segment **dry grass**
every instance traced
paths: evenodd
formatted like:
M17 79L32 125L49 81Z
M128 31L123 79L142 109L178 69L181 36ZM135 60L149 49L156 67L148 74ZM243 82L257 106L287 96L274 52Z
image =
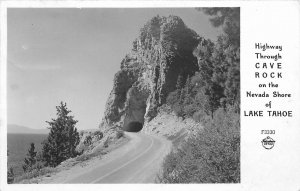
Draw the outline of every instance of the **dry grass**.
M58 171L54 168L48 167L43 167L45 168L37 169L33 169L32 171L28 172L25 173L20 176L19 176L14 179L14 183L34 183L32 179L38 177L46 175L46 176L49 175L50 177L50 174L55 172Z

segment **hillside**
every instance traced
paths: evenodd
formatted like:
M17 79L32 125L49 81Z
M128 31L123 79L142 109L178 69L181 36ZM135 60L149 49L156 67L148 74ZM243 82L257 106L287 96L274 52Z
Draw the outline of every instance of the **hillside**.
M33 129L28 127L12 124L8 124L7 127L7 133L12 134L48 134L49 132L49 130L47 129Z
M121 129L132 132L141 132L160 136L164 136L173 141L173 151L166 157L157 181L161 183L235 183L240 182L240 60L240 8L206 8L199 10L212 17L210 21L212 25L223 29L223 34L219 36L216 42L203 38L187 27L179 17L175 16L163 17L157 16L148 21L140 31L138 38L133 41L132 51L125 56L121 63L120 71L115 74L113 87L106 104L104 116L100 125L100 130L115 129Z

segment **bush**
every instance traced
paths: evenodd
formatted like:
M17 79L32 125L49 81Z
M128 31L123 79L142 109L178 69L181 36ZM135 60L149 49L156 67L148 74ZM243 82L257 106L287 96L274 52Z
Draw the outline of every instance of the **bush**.
M93 136L97 136L101 139L103 136L103 132L102 132L98 130L94 132L93 131Z
M81 162L88 160L95 157L100 156L103 154L101 151L97 151L99 152L85 153L84 153L81 155L76 157L75 160Z
M176 116L180 117L183 117L184 119L185 113L184 112L183 105L182 105L178 103L177 103L173 105L172 108L174 112L176 115Z
M84 142L83 142L85 146L87 146L91 145L92 139L91 135L87 135L84 140Z
M45 167L44 168L38 169L33 169L32 171L24 173L24 174L18 177L16 177L14 182L18 183L19 182L23 180L26 180L41 176L55 172L56 172L56 169L55 168Z
M104 148L108 148L109 144L109 139L106 139L103 144L103 146Z
M84 133L84 131L80 131L79 134L80 137L82 137Z
M170 92L167 97L166 102L167 104L171 106L178 102L178 98L179 100L178 96L178 92L176 91L172 91L174 92Z
M193 120L197 122L204 123L210 120L212 120L212 117L211 116L206 114L204 111L200 110L194 113L192 119L193 117Z
M185 117L192 117L193 115L197 110L198 109L200 109L194 104L189 104L191 105L186 105L183 107L183 111L185 115Z
M125 135L123 130L118 130L116 134L116 138L118 139L122 137L124 137L124 135Z
M162 183L236 183L240 182L240 129L239 131L240 123L239 114L232 112L231 109L224 110L219 108L215 113L213 118L206 118L204 124L205 128L194 137L189 138L178 150L170 153L166 158L163 165L163 170L161 174L158 178L158 181Z

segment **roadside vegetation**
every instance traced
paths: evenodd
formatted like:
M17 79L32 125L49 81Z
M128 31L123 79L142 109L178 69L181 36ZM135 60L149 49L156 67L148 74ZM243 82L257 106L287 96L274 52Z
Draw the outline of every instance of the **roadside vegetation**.
M101 149L91 152L84 152L84 149L79 149L77 148L82 138L82 146L85 148L90 148L93 143L99 141L104 137L103 132L98 130L87 134L84 136L83 132L78 132L75 126L78 121L73 118L75 117L70 115L71 111L67 107L66 103L61 102L59 106L56 107L57 115L56 119L51 119L51 121L46 121L50 130L47 139L42 144L42 151L36 151L35 144L31 143L22 166L24 173L16 177L12 167L8 168L7 175L8 175L7 179L8 183L16 183L29 181L31 183L36 183L28 180L42 176L51 176L51 173L59 171L56 167L68 159L72 159L68 165L72 166L78 163L89 160L89 159L106 154L105 149ZM115 132L115 139L117 140L124 137L124 132L120 130ZM113 140L107 138L104 142L103 147L107 148Z
M204 128L198 131L196 135L186 140L179 148L175 148L166 158L164 162L162 172L158 177L158 182L163 183L236 183L240 182L240 68L240 39L239 8L207 8L199 10L211 16L211 22L214 27L222 27L223 31L223 35L219 36L218 40L214 43L209 40L201 39L193 54L198 58L199 71L192 76L179 75L176 86L176 90L170 93L167 98L167 103L177 115L183 118L191 118L202 124Z
M240 127L239 114L235 113L231 108L225 109L218 109L215 113L214 118L208 117L201 123L206 127L194 136L187 139L180 147L173 150L165 159L162 172L158 177L158 182L163 183L235 183L240 182L240 133L239 129Z
M45 121L48 123L50 131L46 140L42 144L42 151L38 152L35 149L35 144L31 142L26 158L24 159L24 163L22 167L24 171L24 174L18 177L14 177L12 172L7 173L9 178L8 183L18 182L24 179L28 179L47 174L54 171L54 167L55 167L65 160L76 156L80 154L75 149L79 142L79 134L75 126L77 122L74 118L74 116L69 115L70 111L67 107L66 103L61 102L59 106L56 106L57 114L56 112L57 118L50 121Z

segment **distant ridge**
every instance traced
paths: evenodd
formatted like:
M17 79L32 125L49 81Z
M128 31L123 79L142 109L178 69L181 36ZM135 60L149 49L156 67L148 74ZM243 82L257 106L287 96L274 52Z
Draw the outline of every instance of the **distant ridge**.
M48 134L49 132L49 130L47 129L33 129L28 127L12 124L8 124L7 127L7 133L10 134Z

